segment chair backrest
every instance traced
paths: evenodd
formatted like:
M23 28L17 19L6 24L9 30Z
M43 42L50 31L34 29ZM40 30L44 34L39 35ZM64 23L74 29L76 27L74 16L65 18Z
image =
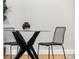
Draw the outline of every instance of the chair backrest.
M19 31L16 31L12 32L14 36L17 43L18 45L19 43L20 47L22 47L26 45L26 43L24 39Z
M29 46L32 46L34 43L38 35L39 35L40 31L36 31L33 35L29 40L27 43Z
M64 38L66 27L56 27L54 34L53 41L53 42L63 44L64 42Z
M4 42L15 42L13 35L11 31L15 30L14 29L13 27L6 27L4 26L3 30L3 34L4 38L3 36Z

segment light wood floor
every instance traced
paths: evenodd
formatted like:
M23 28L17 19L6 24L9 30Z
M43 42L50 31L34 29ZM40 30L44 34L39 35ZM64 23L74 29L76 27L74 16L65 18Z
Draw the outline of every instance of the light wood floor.
M62 55L54 55L54 59L64 59L64 56ZM48 59L48 55L41 55L40 54L39 59ZM74 56L75 55L69 55L68 54L67 59L75 59ZM25 55L24 55L19 59L27 59L29 58ZM10 59L10 57L11 56L7 55L3 58L6 59ZM51 54L50 59L53 59ZM14 59L15 56L13 56L13 59Z

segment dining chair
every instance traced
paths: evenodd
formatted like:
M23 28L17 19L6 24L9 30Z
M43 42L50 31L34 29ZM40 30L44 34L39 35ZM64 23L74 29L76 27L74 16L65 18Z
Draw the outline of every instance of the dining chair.
M4 50L4 57L6 52L6 47L8 45L10 46L10 59L12 59L12 47L15 46L17 47L17 52L18 52L18 48L20 47L18 45L17 42L14 41L13 42L9 42L8 39L6 41L4 41L4 48L5 48L5 50ZM13 27L9 27L9 28L3 28L5 33L4 34L9 32L5 30L11 30L14 31L15 29ZM12 35L12 32L11 31L9 35ZM12 36L9 36L9 37L12 37ZM5 34L4 37L5 37ZM5 31L6 31L6 32ZM7 36L7 35L6 35ZM7 38L7 37L6 37ZM4 39L5 40L5 39ZM11 39L10 39L11 40ZM5 59L5 58L4 59Z
M19 59L23 54L26 50L29 55L30 55L31 59L38 59L38 57L33 47L33 45L37 37L40 32L41 31L36 31L33 35L29 40L27 43L26 43L24 39L19 31L16 31L12 32L15 38L17 43L19 44L20 48L19 52L18 53L15 58L15 59Z
M19 47L17 43L18 42L5 42L4 45L9 45L10 47L10 59L12 59L12 47L15 46L17 47L17 52L18 54L18 49Z
M61 46L63 50L64 55L64 59L66 59L65 51L64 48L63 44L64 42L64 38L66 27L56 27L53 38L53 41L51 42L42 42L38 43L38 56L39 54L39 49L40 45L43 46L47 46L49 50L48 51L48 59L50 59L50 47L52 51L52 53L53 59L54 59L53 48L52 46Z

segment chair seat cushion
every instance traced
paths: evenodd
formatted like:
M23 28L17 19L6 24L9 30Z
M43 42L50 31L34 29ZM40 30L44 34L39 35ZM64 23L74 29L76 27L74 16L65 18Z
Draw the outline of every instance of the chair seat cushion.
M17 42L5 42L4 45L18 45Z
M52 45L63 45L61 43L49 42L42 42L40 43L39 44L39 45L43 45L47 46Z

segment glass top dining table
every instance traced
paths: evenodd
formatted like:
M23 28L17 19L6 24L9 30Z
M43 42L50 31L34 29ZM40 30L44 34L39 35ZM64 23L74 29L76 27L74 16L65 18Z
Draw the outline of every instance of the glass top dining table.
M38 31L43 32L50 32L50 30L32 30L28 29L30 30L24 29L26 30L18 29L4 29L4 31L11 31L11 32L15 31L26 32L34 32Z
M40 32L50 32L50 30L30 30L30 29L29 30L22 30L22 29L4 29L4 31L10 31L11 32L19 31L19 32L37 32L37 31L40 31ZM4 43L6 43L5 41ZM35 54L36 52L34 52ZM36 57L38 57L38 55ZM8 42L7 42L8 43ZM35 50L34 50L35 51ZM17 55L16 55L17 56ZM31 58L32 58L32 57Z

